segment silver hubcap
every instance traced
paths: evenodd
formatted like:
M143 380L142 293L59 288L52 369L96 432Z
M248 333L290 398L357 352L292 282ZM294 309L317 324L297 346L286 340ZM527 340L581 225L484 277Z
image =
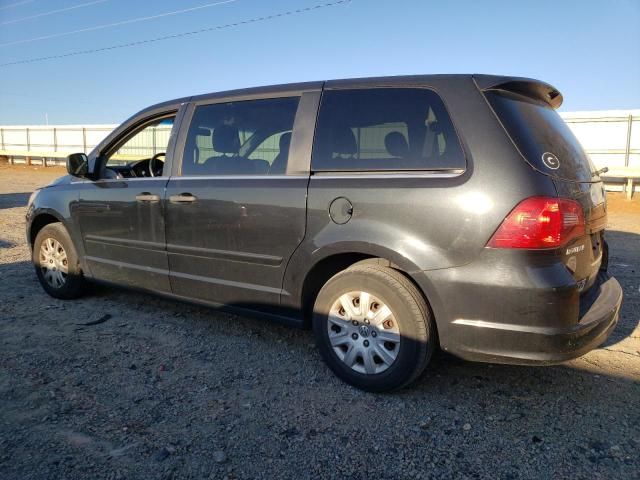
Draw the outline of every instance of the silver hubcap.
M65 284L68 271L68 261L66 252L60 243L56 239L48 238L41 244L39 256L40 267L45 281L51 286L55 288L60 288Z
M328 334L331 345L338 358L355 371L365 374L375 374L383 372L393 364L397 357L400 346L400 334L398 325L391 310L381 300L366 292L350 292L342 295L336 300L331 308L328 319Z

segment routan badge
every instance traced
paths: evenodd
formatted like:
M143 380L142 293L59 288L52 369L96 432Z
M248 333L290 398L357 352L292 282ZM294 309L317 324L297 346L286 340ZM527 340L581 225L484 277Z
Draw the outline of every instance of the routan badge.
M554 170L558 169L560 165L560 161L559 160L554 154L549 152L545 152L542 156L542 161L547 168Z

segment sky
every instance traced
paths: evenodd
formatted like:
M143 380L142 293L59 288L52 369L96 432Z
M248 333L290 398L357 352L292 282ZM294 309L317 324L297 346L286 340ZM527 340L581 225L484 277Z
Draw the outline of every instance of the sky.
M552 84L564 94L563 111L640 109L640 0L477 0L357 0L260 21L140 45L26 63L10 63L103 48L230 24L336 1L330 0L0 0L0 125L120 123L143 107L172 98L245 87L312 80L389 75L444 73L487 73L534 77ZM207 6L171 16L166 13L203 6Z

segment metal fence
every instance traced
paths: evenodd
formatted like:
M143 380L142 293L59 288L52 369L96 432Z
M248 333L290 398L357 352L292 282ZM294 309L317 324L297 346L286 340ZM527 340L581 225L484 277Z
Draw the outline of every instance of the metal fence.
M562 112L562 117L575 134L598 168L640 167L640 110L628 111ZM56 125L52 126L0 126L0 156L7 156L13 161L31 163L31 158L48 159L50 164L64 163L64 157L70 153L79 152L89 152L117 126L115 125ZM138 135L131 145L125 144L119 153L126 154L157 154L155 146L163 144L168 139L169 131L168 127L162 125L151 129L144 135ZM275 154L277 146L272 145Z
M117 126L115 125L89 125L85 126L67 125L54 126L6 126L0 127L0 151L51 153L60 153L89 152Z
M573 132L598 168L607 167L611 168L624 167L640 167L640 111L634 111L626 114L620 114L623 112L590 112L560 113L564 120Z

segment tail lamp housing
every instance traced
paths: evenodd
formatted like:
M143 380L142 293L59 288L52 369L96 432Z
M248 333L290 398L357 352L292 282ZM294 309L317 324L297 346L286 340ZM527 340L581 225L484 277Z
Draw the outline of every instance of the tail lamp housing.
M535 196L527 198L519 203L507 216L488 242L487 247L492 248L515 249L554 249L562 246L585 233L585 221L582 206L574 200L560 198Z

